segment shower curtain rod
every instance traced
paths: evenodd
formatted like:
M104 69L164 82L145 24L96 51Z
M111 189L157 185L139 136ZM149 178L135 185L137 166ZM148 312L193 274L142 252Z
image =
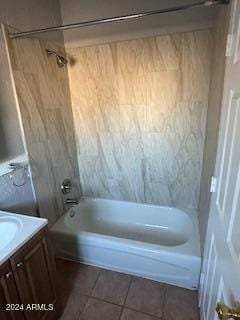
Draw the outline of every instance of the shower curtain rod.
M229 0L204 0L206 1L201 1L197 3L187 4L170 8L156 10L138 13L131 14L122 16L118 16L107 18L92 20L76 23L45 28L29 30L30 31L19 32L13 33L9 33L9 38L16 38L25 37L29 35L34 35L42 33L52 32L60 30L65 30L84 27L89 26L95 26L101 24L109 23L128 20L136 19L144 17L149 16L165 13L180 11L199 7L203 7L217 5L222 4L227 5L229 2Z

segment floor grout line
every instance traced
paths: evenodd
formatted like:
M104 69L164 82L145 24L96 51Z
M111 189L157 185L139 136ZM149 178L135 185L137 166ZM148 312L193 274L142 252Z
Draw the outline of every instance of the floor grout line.
M124 306L124 308L129 310L134 311L141 314L152 317L156 319L162 319L162 316L160 317L156 315L151 314L140 310L135 309L131 307L128 307Z
M156 315L151 314L140 310L135 309L131 307L128 307L124 305L120 305L115 303L104 300L105 299L98 298L88 295L85 294L84 296L87 297L87 300L83 310L80 314L81 315L84 311L88 301L91 298L99 301L102 302L108 303L121 308L121 311L119 319L121 318L122 314L124 309L128 309L135 312L145 315L150 316L157 319L162 319L162 316L160 317Z
M121 320L122 315L125 307L125 305L127 298L130 288L132 281L132 276L130 276L130 279L126 294L125 299L124 299L121 311L119 318L119 320Z
M159 317L160 316L155 315L139 310L135 309L131 307L128 307L124 305L120 305L112 302L107 301L103 299L94 297L86 294L82 295L84 296L88 299L87 300L82 311L83 312L80 312L79 316L83 314L84 312L89 299L91 299L91 298L99 301L102 302L108 303L121 308L121 312L119 318L120 319L122 315L124 309L127 309L144 315L153 317L154 318L159 319L163 319L163 315Z
M91 296L93 292L96 286L96 285L101 273L101 270L99 270L99 272L93 286L91 290Z
M130 289L131 283L132 285L133 276L130 276L130 279L127 291L123 304L124 308L127 300L127 299Z
M162 313L161 318L164 318L165 312L165 305L167 297L167 294L168 288L165 284L165 290L163 299L162 308Z
M102 298L97 297L90 295L84 295L89 299L90 298L100 301L114 305L120 307L124 307L124 305L121 305L114 302L111 302Z
M82 311L80 312L79 317L84 313L85 309L90 298L103 302L108 303L121 308L120 316L119 316L118 320L120 320L123 312L124 308L137 312L144 315L150 316L157 319L162 319L163 315L163 314L159 317L155 315L139 310L135 309L131 307L126 306L126 302L130 288L131 285L134 278L134 276L130 276L130 279L126 295L124 300L123 305L118 304L114 302L111 302L102 298L96 297L92 295L93 289L91 291L89 294L86 294L79 292L79 295L85 296L87 298L86 302ZM93 287L94 288L98 279L100 275L100 271L95 282ZM165 298L165 294L164 292L164 296Z
M84 312L87 305L89 299L93 297L92 294L93 291L100 276L101 270L99 270L98 274L91 290L90 295L82 293L84 294L81 294L81 292L78 294L85 296L87 299L83 309L82 312L80 312L78 319L80 318L80 317Z
M154 319L159 320L164 320L166 315L166 305L168 297L168 285L164 284L162 300L162 302L160 301L162 305L162 310L161 315L156 315L140 310L135 309L132 307L127 306L126 304L129 294L131 287L136 276L132 275L128 275L129 277L129 282L127 286L126 293L122 304L106 300L106 299L93 296L93 293L96 287L98 281L100 277L102 270L107 270L102 268L98 268L96 271L96 278L93 282L92 286L88 289L90 289L88 293L81 292L81 291L76 293L78 297L82 296L86 298L86 302L83 305L82 311L78 313L77 319L80 320L81 317L86 310L87 305L89 301L91 298L100 301L98 302L103 302L114 305L120 309L119 315L117 319L121 320L123 313L125 308L134 312L136 312L143 315L151 317ZM137 277L140 279L144 279L145 278ZM120 272L113 271L113 272L118 273ZM153 281L151 280L149 279L149 281ZM66 303L65 308L67 305Z
M85 296L87 298L84 306L82 311L79 313L78 320L80 317L84 312L89 299L88 296L83 294L83 296Z
M141 314L152 317L159 320L160 319L161 320L162 318L162 316L159 316L155 315L142 311L138 310L128 307L125 308L128 309L132 311L134 311Z
M122 314L123 314L124 306L122 306L120 314L118 319L121 320Z

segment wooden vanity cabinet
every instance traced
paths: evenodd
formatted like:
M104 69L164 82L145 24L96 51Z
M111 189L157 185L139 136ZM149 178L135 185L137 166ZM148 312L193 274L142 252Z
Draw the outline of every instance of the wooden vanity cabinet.
M20 305L20 301L17 290L13 273L10 262L8 261L1 265L0 268L0 319L3 320L22 320L24 319L24 315L22 311L14 312L9 311L7 310L8 306L12 304L16 305Z
M47 230L44 228L12 256L7 263L9 268L9 264L13 275L11 287L9 282L10 293L9 298L11 304L21 304L23 310L12 312L13 317L7 318L7 310L4 314L5 318L0 316L0 319L7 319L46 320L54 320L59 319L61 312L60 304L57 298L55 264L52 256L49 252L47 243L46 234Z

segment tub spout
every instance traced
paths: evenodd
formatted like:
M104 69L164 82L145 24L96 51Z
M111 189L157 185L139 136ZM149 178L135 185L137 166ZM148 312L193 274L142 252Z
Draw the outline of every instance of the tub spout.
M69 198L67 199L66 200L66 204L76 204L77 205L79 203L77 199Z

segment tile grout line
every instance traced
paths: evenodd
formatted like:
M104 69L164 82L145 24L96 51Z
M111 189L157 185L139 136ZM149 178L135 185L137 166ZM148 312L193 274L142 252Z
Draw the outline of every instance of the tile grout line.
M154 317L157 319L161 319L162 320L163 317L163 313L165 300L167 290L167 286L164 284L165 289L164 292L162 306L162 313L160 317L156 315L151 314L135 309L131 307L126 306L126 302L127 298L130 288L132 282L135 277L136 276L131 276L131 278L127 293L124 303L123 308L125 307L125 308L142 314L145 315L149 316Z
M96 297L91 294L82 294L83 297L84 295L87 299L87 300L82 311L81 313L80 311L79 318L84 312L89 299L94 299L98 301L108 303L121 308L121 311L118 320L120 320L124 309L125 308L141 314L155 318L161 320L163 319L163 311L162 314L160 317L156 315L151 314L140 310L129 307L125 305L130 288L132 281L134 277L132 276L131 276L127 291L126 296L124 300L123 305L118 304L114 302L111 302L102 298ZM163 304L164 304L166 295L167 288L165 288L164 296L163 300ZM98 276L98 277L100 276L100 272ZM95 287L95 284L94 285Z
M87 297L86 298L86 301L84 305L83 310L80 312L77 320L79 320L79 319L84 312L89 299L89 297L88 296L83 294L83 296Z
M123 307L127 306L126 305L125 306L126 302L130 289L133 279L133 276L130 276L130 279L127 291L125 298L123 302Z
M140 310L134 309L134 308L123 305L121 305L111 302L108 301L100 298L94 297L86 294L82 294L87 298L87 300L82 311L81 313L80 311L79 317L83 314L87 304L88 300L91 299L91 298L101 302L104 302L121 308L121 310L119 318L120 319L122 315L124 309L127 309L144 315L152 317L156 319L163 320L163 315L159 316L148 313Z
M134 277L130 276L130 279L126 294L125 299L124 299L121 311L119 318L119 320L121 319L123 312L123 311L125 307L125 305L127 298L130 288L132 282L132 278Z
M83 297L84 295L87 299L87 300L82 311L82 312L79 313L79 315L78 320L79 318L84 312L87 304L90 298L91 300L91 298L96 300L97 300L97 301L106 303L111 304L113 305L121 308L121 310L118 320L119 320L122 314L122 312L124 307L125 306L121 305L111 302L105 300L97 297L91 296L93 295L82 294Z
M162 316L160 317L156 315L151 314L137 309L134 309L134 308L123 305L116 304L116 303L105 300L101 298L96 297L87 295L88 294L84 294L85 298L86 296L88 300L89 299L91 298L101 302L103 302L114 305L115 306L119 307L123 309L125 308L136 312L141 313L145 315L152 316L150 317L155 317L157 319L162 319Z
M114 306L123 307L125 306L118 304L114 302L111 302L102 298L97 297L85 294L85 295L88 299L91 298L101 302L103 302L114 305Z
M96 299L96 300L111 304L116 306L121 307L121 311L118 320L120 320L121 317L124 309L126 300L129 292L132 281L132 276L130 276L130 279L126 294L125 298L123 302L123 305L120 305L113 302L110 302L104 299L93 296L92 297L92 293L96 285L98 279L99 279L101 271L100 271L94 284L90 295L86 294L83 294L83 296L87 297L87 300L84 307L82 311L79 315L79 317L83 314L86 307L87 303L90 298Z
M164 319L165 311L165 305L167 297L167 294L168 288L165 284L165 289L162 305L162 311L161 318Z
M101 273L101 270L99 270L99 272L95 281L91 290L91 297L92 295L92 294L96 286L96 285Z
M138 313L145 315L149 317L155 318L155 319L159 320L163 320L162 316L160 317L156 315L150 314L143 311L138 310L128 307L124 307L127 309L135 312Z
M96 286L102 271L101 269L98 269L96 273L96 278L93 282L92 286L89 291L89 293L79 292L80 295L86 298L86 302L83 305L82 311L78 313L77 319L80 320L81 317L86 310L86 307L88 303L91 298L99 301L100 302L104 302L110 304L119 308L119 315L117 319L121 320L123 314L124 308L131 310L140 314L152 317L157 320L164 320L166 316L166 311L167 301L169 293L168 291L169 289L168 284L164 284L163 291L162 301L161 306L162 304L162 310L161 315L156 315L140 310L130 307L129 308L126 304L129 293L134 280L137 277L130 275L129 276L129 282L126 289L126 293L122 304L106 300L104 298L98 297L93 296L93 292Z
M85 294L81 294L87 298L86 302L83 309L79 314L78 319L79 319L84 312L88 302L89 298L93 297L92 296L92 293L100 276L101 270L99 270L99 271L93 286L91 290L90 295Z
M127 298L130 288L132 281L132 276L130 276L130 279L126 294L125 298L123 302L123 303L119 317L119 320L121 319L123 312L123 311L125 307L125 305Z
M120 314L118 320L121 320L122 314L123 314L124 306L122 306Z

